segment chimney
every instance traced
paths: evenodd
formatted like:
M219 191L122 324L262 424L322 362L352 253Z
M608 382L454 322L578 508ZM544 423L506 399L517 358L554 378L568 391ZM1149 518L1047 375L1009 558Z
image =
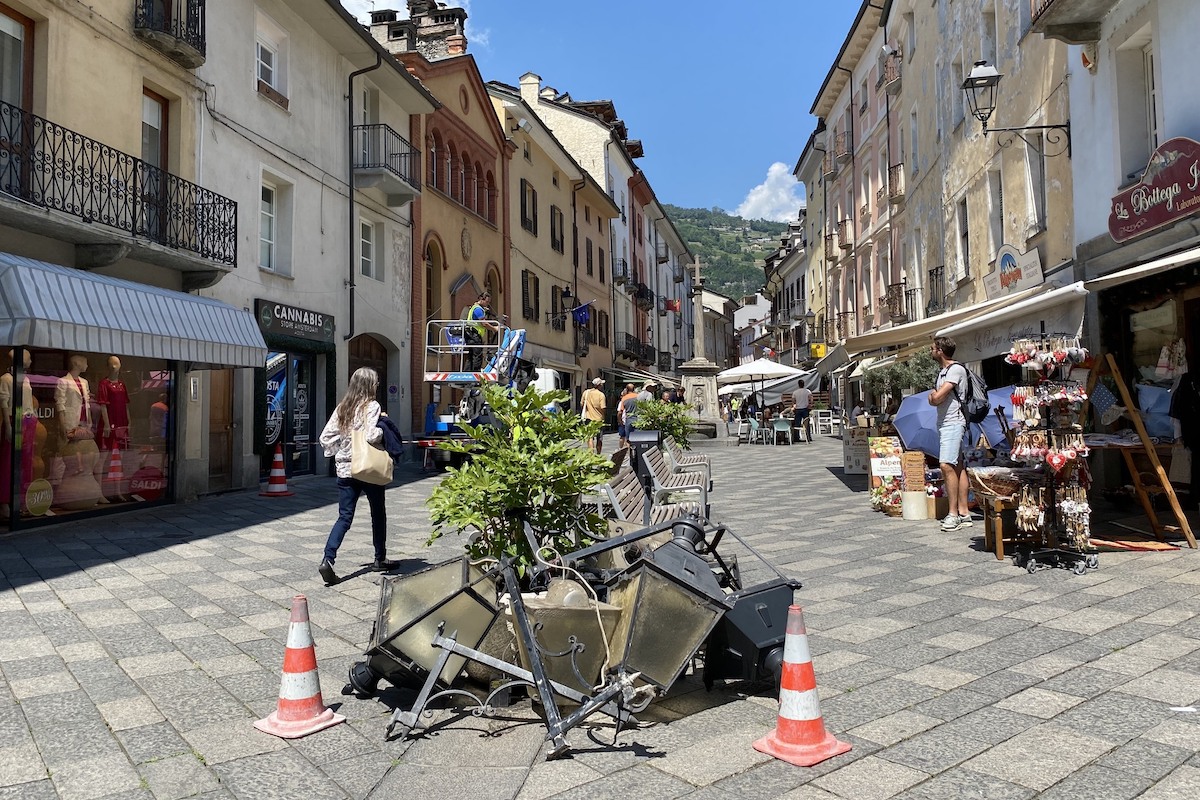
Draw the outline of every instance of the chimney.
M467 49L467 39L463 33L460 25L456 22L455 32L446 38L446 47L448 56L456 56L464 54Z
M557 97L558 93L553 87L548 86L540 90L539 95L542 99L553 100Z
M409 14L408 24L413 34L413 43L410 49L414 49L431 61L464 54L467 49L467 39L464 33L467 14L464 9L457 7L449 7L434 0L408 0Z
M541 77L533 72L527 72L521 76L519 80L521 96L525 103L532 107L536 106L540 91Z

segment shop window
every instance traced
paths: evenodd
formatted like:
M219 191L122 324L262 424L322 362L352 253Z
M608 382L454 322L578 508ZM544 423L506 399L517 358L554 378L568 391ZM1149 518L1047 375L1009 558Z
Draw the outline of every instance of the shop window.
M169 361L116 354L37 349L15 350L13 359L6 348L0 360L0 411L0 497L0 526L7 526L12 512L21 520L64 516L118 506L134 506L166 498L174 443L174 423L171 407L175 374Z

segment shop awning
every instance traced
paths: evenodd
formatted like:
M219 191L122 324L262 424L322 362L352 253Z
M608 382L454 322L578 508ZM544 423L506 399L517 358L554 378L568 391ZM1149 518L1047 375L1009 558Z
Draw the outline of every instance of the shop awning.
M878 359L874 357L865 357L858 361L857 365L853 371L848 376L848 380L854 380L861 379L864 375Z
M1107 289L1126 283L1155 275L1195 261L1200 261L1200 247L1196 247L1140 265L1108 274L1086 282L1085 286L1089 290L1098 292Z
M218 301L0 252L0 343L191 362L195 365L262 367L268 350L253 315Z
M633 383L639 390L646 381L651 381L667 388L679 388L681 384L679 379L668 376L636 370L609 368L601 368L601 373L607 374L613 378L613 383Z
M836 345L823 357L814 364L813 369L822 375L827 375L847 363L849 358L846 348L842 345Z
M1030 288L1013 294L954 310L932 317L864 334L847 340L845 347L849 355L856 355L888 347L903 345L930 339L937 330L970 318L1016 303L1045 291L1047 287L1043 285Z
M1008 352L1014 339L1040 336L1043 331L1049 336L1077 336L1081 334L1087 290L1083 282L1076 282L966 320L958 324L939 329L935 335L953 337L957 346L954 359L967 362L980 360Z

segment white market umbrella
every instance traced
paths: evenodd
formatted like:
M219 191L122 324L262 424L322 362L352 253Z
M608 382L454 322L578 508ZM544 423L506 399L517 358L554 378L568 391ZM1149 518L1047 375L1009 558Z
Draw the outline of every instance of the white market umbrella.
M776 379L792 377L803 374L803 370L783 364L764 358L760 358L753 361L719 372L717 376L717 383L721 385L754 382L762 382Z

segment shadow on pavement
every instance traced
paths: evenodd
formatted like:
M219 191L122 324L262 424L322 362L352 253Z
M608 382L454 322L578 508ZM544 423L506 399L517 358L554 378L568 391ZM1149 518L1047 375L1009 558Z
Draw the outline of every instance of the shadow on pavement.
M854 492L863 492L867 491L867 475L846 475L843 467L827 467L827 471L845 485L849 489Z

